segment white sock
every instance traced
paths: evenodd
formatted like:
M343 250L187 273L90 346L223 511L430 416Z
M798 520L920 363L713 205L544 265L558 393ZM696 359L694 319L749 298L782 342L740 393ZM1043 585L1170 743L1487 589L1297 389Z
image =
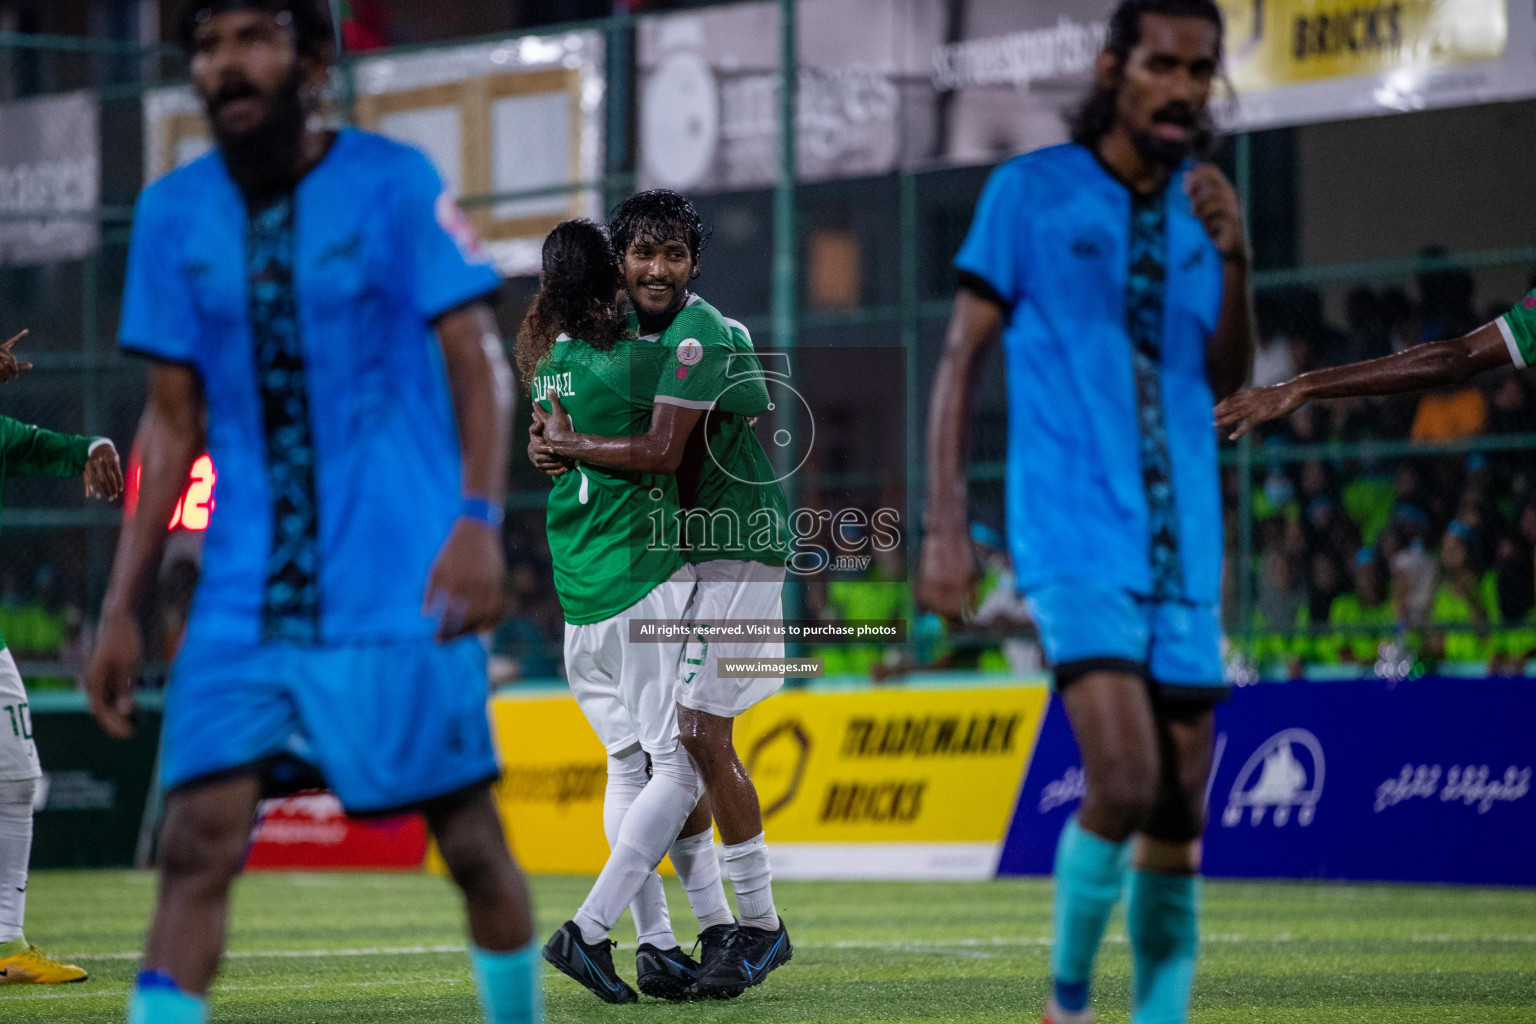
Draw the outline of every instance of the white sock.
M696 768L680 745L666 755L651 755L651 777L624 817L619 834L601 874L574 919L585 943L592 944L608 940L608 933L624 909L636 897L669 848L704 791Z
M36 788L36 779L0 782L0 943L13 942L23 937L28 870L33 830L33 804Z
M609 755L607 765L608 771L604 802L604 825L606 837L611 849L616 847L623 820L649 780L648 761L643 751L637 746L627 754ZM654 870L646 879L636 897L630 905L640 944L651 944L663 950L675 949L679 944L672 930L664 887L660 877Z
M726 871L730 878L737 901L741 925L768 930L776 930L779 926L779 918L774 905L771 886L771 871L764 833L743 843L724 847Z
M670 857L701 930L722 924L732 924L734 918L726 898L712 829L707 829L694 836L677 838L669 850Z

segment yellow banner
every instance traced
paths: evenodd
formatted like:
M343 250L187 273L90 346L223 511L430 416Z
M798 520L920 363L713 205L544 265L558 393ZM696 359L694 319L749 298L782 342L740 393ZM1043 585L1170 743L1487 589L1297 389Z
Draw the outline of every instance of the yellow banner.
M776 843L997 843L1003 839L1040 726L1049 692L1042 687L994 689L884 690L840 693L805 691L782 693L737 719L735 744L757 787L769 841Z
M495 796L513 850L523 867L530 872L597 874L609 854L602 823L602 804L606 782L605 751L573 698L568 693L526 697L499 696L490 703L494 734L502 761L502 777L495 787Z
M1220 0L1227 20L1227 66L1238 93L1299 83L1405 70L1425 70L1497 59L1503 55L1508 35L1506 0Z
M737 719L735 743L757 786L771 844L834 844L843 849L892 844L1000 844L1005 836L1023 777L1038 736L1049 693L1043 686L905 691L897 688L838 692L796 691L780 693ZM572 697L562 694L497 697L490 706L504 769L495 794L515 854L529 872L596 874L608 853L602 827L602 801L606 781L604 752ZM428 863L433 870L442 870L434 849Z

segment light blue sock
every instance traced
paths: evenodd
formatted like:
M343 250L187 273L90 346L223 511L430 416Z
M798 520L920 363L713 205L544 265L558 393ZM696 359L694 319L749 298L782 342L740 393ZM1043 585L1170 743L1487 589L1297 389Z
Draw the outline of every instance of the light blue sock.
M1165 874L1136 870L1129 874L1127 924L1134 962L1133 1024L1186 1024L1198 946L1200 882L1197 876Z
M540 947L535 939L520 949L507 952L488 951L471 944L469 954L486 1024L541 1024L543 1017Z
M128 1024L205 1024L207 1017L206 999L180 990L169 975L161 971L140 971L130 996L127 1017Z
M1064 1010L1075 1011L1086 1007L1094 961L1111 912L1120 895L1127 866L1129 841L1115 843L1082 829L1075 814L1064 828L1057 846L1055 871L1054 937L1051 954L1051 967L1057 1000Z

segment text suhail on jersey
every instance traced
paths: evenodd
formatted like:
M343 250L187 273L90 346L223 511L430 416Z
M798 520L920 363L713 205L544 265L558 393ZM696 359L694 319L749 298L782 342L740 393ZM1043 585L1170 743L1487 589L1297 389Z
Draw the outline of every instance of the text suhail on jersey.
M542 399L553 389L558 396L563 398L575 396L571 372L556 373L558 374L536 376L534 393L538 399Z

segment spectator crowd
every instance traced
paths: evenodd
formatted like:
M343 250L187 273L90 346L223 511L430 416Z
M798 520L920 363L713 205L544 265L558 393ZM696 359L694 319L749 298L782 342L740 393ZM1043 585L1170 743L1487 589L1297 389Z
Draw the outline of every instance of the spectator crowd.
M1536 434L1536 410L1526 376L1511 368L1464 384L1419 395L1316 403L1258 431L1247 504L1253 515L1253 561L1244 575L1239 544L1244 482L1234 467L1224 470L1228 555L1223 605L1228 633L1252 667L1268 673L1297 674L1312 666L1375 665L1386 654L1420 667L1479 666L1494 673L1519 672L1536 653L1536 453L1476 439ZM1299 290L1264 294L1259 301L1255 383L1268 385L1318 367L1385 355L1425 341L1458 336L1503 313L1508 304L1475 310L1473 279L1461 271L1421 274L1416 303L1401 289L1356 288L1347 295L1343 325L1329 324L1318 292ZM1461 442L1458 453L1383 458L1337 443L1406 440L1427 444ZM1246 602L1240 590L1245 574L1253 586Z

